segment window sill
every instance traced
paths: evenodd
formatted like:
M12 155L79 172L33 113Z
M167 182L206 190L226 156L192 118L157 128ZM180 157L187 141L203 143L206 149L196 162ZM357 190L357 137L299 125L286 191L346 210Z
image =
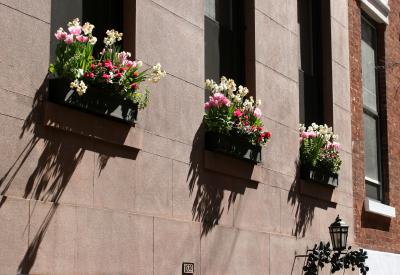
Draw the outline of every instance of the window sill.
M380 23L388 24L389 22L389 13L390 9L388 5L388 1L386 0L362 0L361 2L361 6L364 11L375 20Z
M369 198L365 198L364 205L365 203L365 211L371 213L372 213L390 218L395 218L396 216L396 210L395 208L384 204L380 202Z
M262 167L259 165L255 165L251 163L222 154L213 152L205 149L204 154L204 162L205 168L214 172L221 173L229 176L238 178L246 180L250 180L256 182L262 182Z
M87 137L100 141L112 144L126 147L141 150L143 146L143 129L124 123L111 120L63 106L47 101L44 105L44 110L42 120L43 124L48 127L54 128Z

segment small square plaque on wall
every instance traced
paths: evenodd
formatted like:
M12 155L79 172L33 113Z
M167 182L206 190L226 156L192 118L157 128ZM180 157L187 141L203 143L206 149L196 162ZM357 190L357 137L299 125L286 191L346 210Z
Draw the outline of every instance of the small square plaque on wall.
M190 274L194 274L194 263L183 262L182 265L182 273L183 275Z

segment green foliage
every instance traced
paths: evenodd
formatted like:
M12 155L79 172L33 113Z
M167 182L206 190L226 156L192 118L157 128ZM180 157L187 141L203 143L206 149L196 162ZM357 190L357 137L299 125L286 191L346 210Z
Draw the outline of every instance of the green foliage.
M307 257L307 261L303 267L304 275L317 275L319 270L323 268L327 264L331 263L331 268L330 270L332 274L339 271L343 269L350 269L354 271L357 267L362 275L366 275L369 270L369 267L365 265L367 257L367 252L362 249L356 250L351 250L351 247L348 247L348 250L344 253L340 251L333 251L330 246L329 242L325 244L321 241L319 245L315 244L314 248L310 252Z
M321 153L322 147L324 143L322 137L317 137L313 138L310 138L304 139L300 146L300 164L308 168L312 168L316 167Z
M69 45L63 42L57 44L56 53L56 61L54 65L49 68L53 67L57 77L72 79L76 79L82 76L83 72L87 71L90 67L92 63L93 59L92 55L93 51L93 47L90 43L86 43L74 42Z
M216 108L212 108L204 115L204 119L207 130L218 133L224 134L228 134L231 132L233 125L232 119L233 115L233 107L223 106L224 107Z

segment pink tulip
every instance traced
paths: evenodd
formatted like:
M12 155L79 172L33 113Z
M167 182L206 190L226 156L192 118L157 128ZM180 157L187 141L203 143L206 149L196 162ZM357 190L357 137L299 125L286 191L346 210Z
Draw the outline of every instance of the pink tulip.
M73 36L74 35L70 34L68 35L67 35L64 41L65 43L69 45L73 43L74 42L73 39L74 41Z
M82 35L78 35L77 37L76 35L76 40L82 43L86 43L89 39L88 37Z
M68 31L71 33L69 34L76 35L80 35L81 33L81 26L72 26L68 28Z
M126 67L130 68L131 67L136 67L137 65L136 61L133 61L129 60L127 61L126 62Z
M63 31L59 30L54 34L57 40L65 40L67 36L67 33Z
M254 116L260 119L262 117L262 113L260 109L259 108L255 108L254 112Z

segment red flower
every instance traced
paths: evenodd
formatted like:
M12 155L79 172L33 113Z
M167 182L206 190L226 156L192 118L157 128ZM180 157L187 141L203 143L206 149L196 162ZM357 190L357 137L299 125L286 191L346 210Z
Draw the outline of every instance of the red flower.
M94 78L94 74L95 73L91 72L89 73L89 77L93 79Z
M119 71L118 73L116 73L115 77L120 78L123 76Z
M265 136L266 136L268 140L271 136L271 133L270 132L266 132Z
M102 76L102 78L107 80L110 79L110 75L104 73Z
M131 86L132 89L138 89L139 87L140 86L136 83L133 83Z
M234 112L234 116L238 117L242 116L242 113L240 109L236 109Z

